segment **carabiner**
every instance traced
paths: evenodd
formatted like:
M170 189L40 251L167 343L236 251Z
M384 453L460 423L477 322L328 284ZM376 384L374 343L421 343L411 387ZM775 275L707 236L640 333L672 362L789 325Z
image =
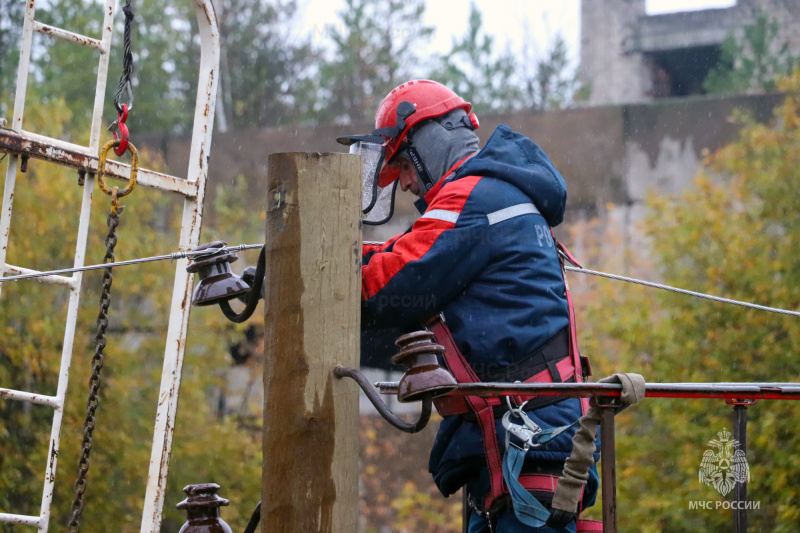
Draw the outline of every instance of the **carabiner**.
M506 432L505 439L506 449L510 446L514 446L526 452L533 444L533 438L541 431L540 427L538 432L527 427L527 423L521 424L512 423L510 419L513 411L507 411L502 418L502 425ZM511 435L521 442L521 445L511 442Z

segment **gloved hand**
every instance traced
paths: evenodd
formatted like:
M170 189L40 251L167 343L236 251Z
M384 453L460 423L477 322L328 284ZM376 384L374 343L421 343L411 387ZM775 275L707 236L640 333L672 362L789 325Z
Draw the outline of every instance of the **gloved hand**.
M243 271L241 275L242 280L250 286L252 287L255 281L256 267L250 266ZM236 297L237 299L246 304L249 300L250 296L250 292L245 292ZM259 295L259 299L263 299L265 295L265 289L262 283L261 294Z

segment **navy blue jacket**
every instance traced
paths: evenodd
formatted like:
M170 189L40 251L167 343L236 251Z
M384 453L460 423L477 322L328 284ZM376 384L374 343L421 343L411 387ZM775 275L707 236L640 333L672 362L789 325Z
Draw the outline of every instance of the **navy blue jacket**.
M534 142L504 126L499 126L481 151L459 164L424 197L428 207L409 231L379 246L365 246L362 289L362 320L370 326L412 326L442 310L455 340L466 359L479 375L519 362L569 324L564 282L550 229L563 221L567 194L565 182L543 151ZM430 456L430 471L444 496L456 492L484 461L481 435L477 425L457 415L444 418ZM531 418L544 428L570 424L581 416L579 400L571 399L534 411ZM573 432L569 430L547 445L529 452L529 457L549 461L563 461L569 454ZM498 419L498 433L502 445L505 436Z

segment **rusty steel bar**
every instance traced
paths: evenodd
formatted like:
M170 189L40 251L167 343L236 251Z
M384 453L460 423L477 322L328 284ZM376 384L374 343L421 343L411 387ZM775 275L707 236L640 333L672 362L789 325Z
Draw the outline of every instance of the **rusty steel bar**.
M38 282L65 286L69 288L76 288L75 279L71 277L67 277L58 275L48 275L36 276L40 273L34 270L7 264L5 264L5 272L23 276L35 276ZM4 280L4 277L0 277L0 280Z
M617 533L616 482L615 447L615 416L618 405L601 406L601 423L600 427L601 435L601 466L602 484L601 482L603 529L603 533Z
M0 151L14 155L23 155L69 167L94 173L97 169L98 163L97 150L91 151L83 147L69 143L26 132L19 133L5 129L0 129ZM197 183L140 167L136 183L143 186L180 194L188 198L194 198L197 194ZM106 164L106 175L128 182L130 177L130 165L109 159Z
M771 399L800 400L800 383L646 383L646 397L669 398L707 398L730 399ZM597 383L467 383L459 385L451 394L461 396L469 395L483 397L526 395L578 397L619 397L623 386L617 384ZM379 382L375 384L382 394L397 394L398 382Z
M89 146L85 146L54 138L28 131L24 129L18 132L20 138L17 143L28 141L36 142L45 146L48 150L59 149L67 151L90 156L94 154ZM26 150L34 150L36 146L25 145ZM14 144L9 143L12 149ZM24 153L27 156L32 154Z
M41 520L40 516L35 516L21 515L5 513L0 513L0 523L14 524L21 525L40 527L41 523Z
M162 513L178 400L190 310L193 278L186 270L188 259L176 260L176 270L164 356L158 406L156 415L140 533L160 533ZM181 227L179 250L187 252L198 245L201 225L214 121L220 54L220 40L216 14L211 0L193 0L200 38L201 53L189 165L185 183L194 187L196 193L185 198Z
M20 401L35 404L47 406L54 408L59 408L62 404L57 397L38 394L4 388L0 388L0 399L4 399Z
M104 55L107 51L102 40L95 39L90 37L78 34L36 21L34 21L34 31L60 39L92 48Z
M27 2L24 18L17 79L16 84L14 108L11 125L11 129L18 132L21 131L23 120L30 60L30 56L32 49L33 33L35 10L35 0Z

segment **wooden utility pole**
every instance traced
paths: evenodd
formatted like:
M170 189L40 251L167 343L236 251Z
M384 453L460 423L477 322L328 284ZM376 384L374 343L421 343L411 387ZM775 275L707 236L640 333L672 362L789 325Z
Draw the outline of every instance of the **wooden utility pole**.
M360 343L361 243L360 219L361 199L361 159L354 155L326 153L277 153L268 156L268 184L266 238L264 408L263 457L261 524L263 532L309 533L313 532L350 533L357 531L358 499L358 395L350 380L337 380L331 371L338 365L358 367Z

